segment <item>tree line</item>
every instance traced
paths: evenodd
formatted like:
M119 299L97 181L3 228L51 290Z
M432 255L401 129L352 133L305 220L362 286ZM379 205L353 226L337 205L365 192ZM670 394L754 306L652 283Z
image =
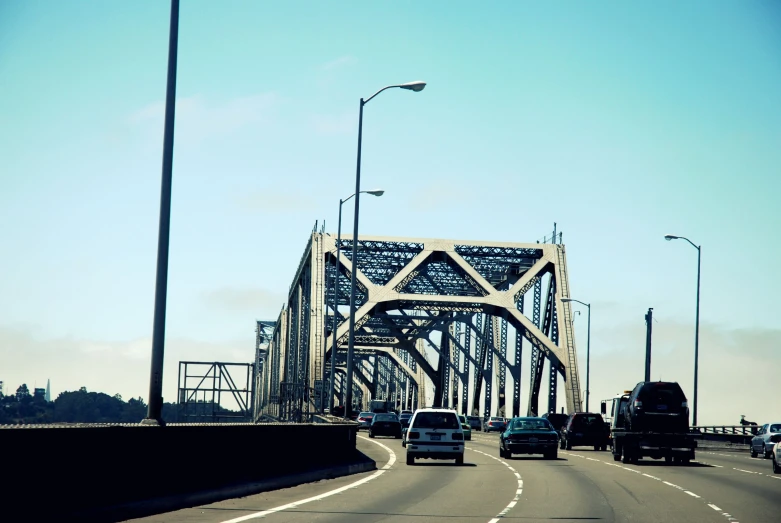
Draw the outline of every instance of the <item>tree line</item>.
M34 424L67 423L138 423L147 416L147 405L141 397L124 400L120 394L110 395L98 392L88 392L85 386L76 391L61 392L54 401L46 401L43 396L31 394L26 383L17 388L16 394L4 395L0 392L0 424ZM176 422L180 416L178 406L172 403L163 403L162 416L168 422ZM233 412L216 406L221 413L231 413ZM211 412L211 405L207 411Z

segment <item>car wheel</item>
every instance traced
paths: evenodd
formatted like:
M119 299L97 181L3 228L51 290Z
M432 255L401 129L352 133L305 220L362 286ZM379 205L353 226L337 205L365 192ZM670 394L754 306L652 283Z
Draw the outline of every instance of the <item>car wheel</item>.
M600 450L600 446L595 444L593 448L595 452Z
M568 450L572 450L572 443L567 440L566 442L565 449Z
M564 440L561 440L559 445L559 449L561 450L565 450L565 444Z
M458 465L463 465L464 461L464 459L463 455L462 455L455 458L455 464Z
M763 446L764 454L764 458L767 459L771 457L772 455L772 449L769 451L768 451L766 446Z
M671 464L673 461L673 457L671 456L665 456L665 463L667 464Z
M752 443L750 454L750 455L752 458L756 458L758 454Z
M406 460L406 464L409 465L415 465L414 456L408 453L407 452Z
M369 437L371 438L375 438L375 437L374 433L370 431L369 433Z
M603 450L603 452L607 450L607 445L602 445L601 450L602 452Z
M544 454L544 459L552 460L556 460L557 458L557 451L558 450L554 449L552 451L548 451L548 452Z

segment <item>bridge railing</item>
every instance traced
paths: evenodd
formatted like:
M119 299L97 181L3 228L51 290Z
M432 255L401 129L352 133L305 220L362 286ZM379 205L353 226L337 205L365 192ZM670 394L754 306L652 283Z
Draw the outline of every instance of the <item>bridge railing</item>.
M754 436L757 432L759 428L757 425L724 425L718 426L695 426L691 427L692 431L704 434L721 435L729 435Z

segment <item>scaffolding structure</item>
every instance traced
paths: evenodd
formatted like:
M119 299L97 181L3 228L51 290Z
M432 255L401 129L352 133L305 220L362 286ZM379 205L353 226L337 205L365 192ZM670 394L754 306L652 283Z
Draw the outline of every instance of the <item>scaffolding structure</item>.
M255 410L253 403L253 387L256 364L245 363L180 361L178 383L178 421L183 422L208 422L212 423L227 422L251 421ZM232 401L234 409L226 408L223 404L223 393ZM238 382L234 379L234 375L241 378Z

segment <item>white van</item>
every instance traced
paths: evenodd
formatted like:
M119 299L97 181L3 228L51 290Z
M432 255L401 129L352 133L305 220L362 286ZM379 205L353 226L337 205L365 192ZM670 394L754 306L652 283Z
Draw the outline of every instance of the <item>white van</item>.
M456 413L454 410L425 408L417 410L412 418L405 438L407 451L406 465L414 465L415 458L446 459L455 459L455 463L459 465L463 464L464 450L464 435Z

